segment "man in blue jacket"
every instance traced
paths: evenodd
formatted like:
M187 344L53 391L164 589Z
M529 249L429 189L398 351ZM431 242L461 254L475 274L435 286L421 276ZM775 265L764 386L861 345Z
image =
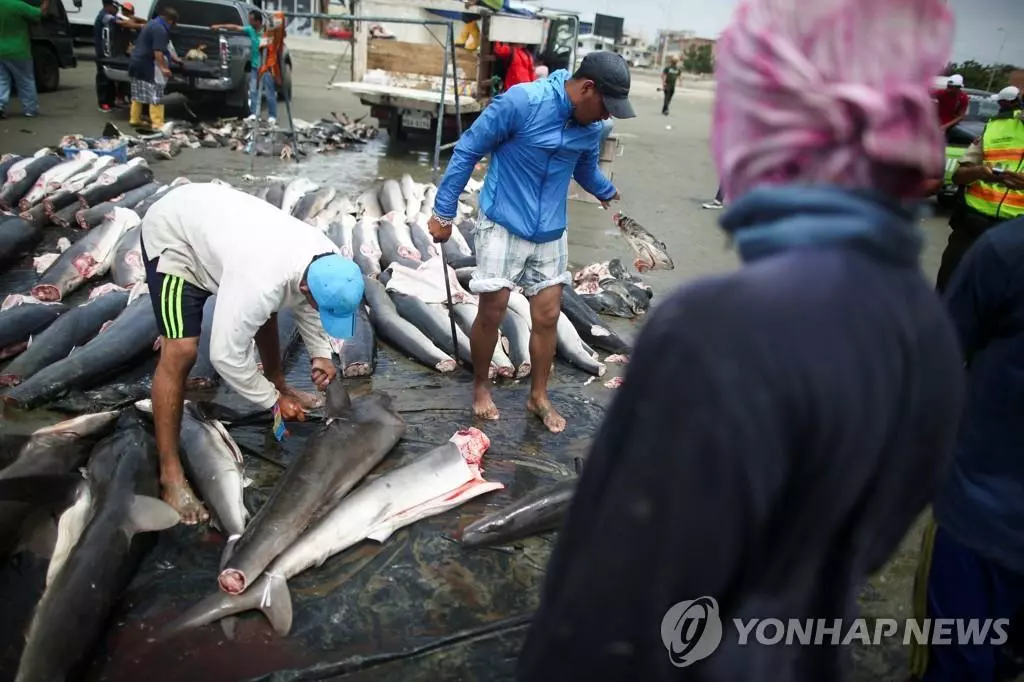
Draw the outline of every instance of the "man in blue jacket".
M937 619L1011 619L1009 632L990 631L990 638L1012 633L1013 628L1024 627L1018 617L1024 613L1024 458L1020 455L1024 439L1024 218L1017 218L985 231L970 248L956 270L945 292L947 307L959 335L967 369L967 399L960 422L952 466L934 503L934 519L924 534L915 598L915 617ZM915 678L924 682L968 682L1013 679L1023 670L995 641L974 644L914 646L910 665Z
M556 347L556 328L561 306L562 286L570 283L566 238L568 185L571 178L605 205L620 197L615 187L598 169L599 145L606 118L631 118L636 115L629 101L630 75L625 59L611 52L590 53L572 77L567 70L557 70L546 79L514 86L494 100L459 141L439 187L429 227L436 242L449 239L459 197L479 160L490 153L491 161L480 199L481 217L474 236L478 264L469 289L480 296L480 308L471 335L474 382L473 412L480 418L495 420L499 415L490 393L489 366L512 288L519 286L530 300L532 322L531 351L532 385L526 409L538 416L552 433L565 429L565 419L553 409L547 394L547 385Z

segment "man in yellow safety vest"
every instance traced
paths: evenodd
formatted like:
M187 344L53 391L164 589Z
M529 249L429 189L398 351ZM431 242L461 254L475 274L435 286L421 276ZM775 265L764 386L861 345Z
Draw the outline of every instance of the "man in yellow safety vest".
M936 288L941 293L950 279L958 263L980 234L1001 222L1024 215L1024 112L1022 112L1021 93L1017 87L1009 86L998 94L999 111L987 124L981 137L973 142L960 160L959 165L952 177L953 183L964 186L964 200L953 213L950 222L951 233L942 260L937 279Z

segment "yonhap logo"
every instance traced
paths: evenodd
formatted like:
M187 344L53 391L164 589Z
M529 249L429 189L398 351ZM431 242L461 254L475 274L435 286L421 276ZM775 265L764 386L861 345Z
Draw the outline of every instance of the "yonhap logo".
M713 597L704 596L696 599L677 603L666 612L661 625L662 641L669 653L670 660L675 667L684 668L711 655L721 643L723 632L717 601Z

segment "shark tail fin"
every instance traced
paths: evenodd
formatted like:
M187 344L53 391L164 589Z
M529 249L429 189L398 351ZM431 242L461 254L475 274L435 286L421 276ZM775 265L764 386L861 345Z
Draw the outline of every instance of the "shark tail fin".
M161 631L158 635L159 640L169 639L187 630L209 624L221 619L231 620L225 626L225 632L231 639L234 635L234 618L228 618L250 610L258 609L263 612L278 635L285 636L290 631L293 616L292 603L286 580L278 576L264 574L242 594L232 595L219 590L195 605Z

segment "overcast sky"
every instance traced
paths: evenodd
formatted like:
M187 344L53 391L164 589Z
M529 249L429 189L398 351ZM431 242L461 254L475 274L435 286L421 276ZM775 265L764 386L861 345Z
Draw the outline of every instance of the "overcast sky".
M640 30L649 41L653 39L658 28L667 27L680 30L694 30L701 37L716 37L727 23L736 4L735 0L614 0L543 0L542 5L587 13L595 12L624 17L627 30ZM983 63L990 63L995 61L1004 38L1011 29L1024 27L1024 0L948 0L956 15L957 26L953 57L954 62L973 58ZM1024 40L1012 36L1005 41L999 61L1024 67ZM997 30L1001 27L1005 27L1004 33Z

